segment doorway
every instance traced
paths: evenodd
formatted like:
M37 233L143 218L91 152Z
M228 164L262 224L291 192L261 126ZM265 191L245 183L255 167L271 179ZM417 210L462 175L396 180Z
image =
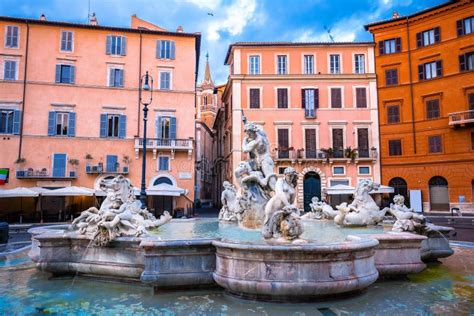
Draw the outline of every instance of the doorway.
M316 196L321 200L321 180L319 175L315 172L309 172L305 174L304 179L303 185L304 199L304 210L306 211L310 211L311 209L310 207L311 199Z
M449 211L449 198L448 183L446 179L440 176L435 176L429 180L429 185L430 207L430 211Z

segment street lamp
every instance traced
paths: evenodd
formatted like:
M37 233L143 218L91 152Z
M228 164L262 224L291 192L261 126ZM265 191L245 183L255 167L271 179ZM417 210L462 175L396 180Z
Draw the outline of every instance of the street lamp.
M140 194L141 208L144 209L146 208L146 161L147 139L146 133L147 129L147 119L148 105L152 103L153 83L153 78L149 75L147 70L145 75L140 78L139 93L139 98L140 102L143 106L143 120L144 124L143 137L142 165L141 189ZM144 102L142 98L142 91L150 91L150 97L148 102ZM141 86L143 82L143 87Z

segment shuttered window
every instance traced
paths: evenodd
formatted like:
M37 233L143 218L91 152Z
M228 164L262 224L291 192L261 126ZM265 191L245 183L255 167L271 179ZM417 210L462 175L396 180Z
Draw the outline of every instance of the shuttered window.
M278 88L277 91L277 98L278 108L288 108L288 89L286 88Z
M117 155L107 155L106 158L106 172L110 173L114 173L118 172L118 159Z
M332 136L333 154L334 158L343 158L344 150L344 146L343 129L341 128L336 128L332 129Z
M69 31L62 31L61 34L61 45L60 50L63 52L72 52L73 50L73 32Z
M329 59L330 57L330 74L337 74L341 73L340 56L341 55L335 54L330 54Z
M395 39L390 39L382 41L379 41L379 54L382 55L390 54L395 53L401 52L401 38L393 38Z
M74 84L75 82L75 66L69 65L58 64L57 66L56 64L56 71L55 82L57 83Z
M304 55L304 74L314 74L314 56L312 55Z
M317 158L316 137L316 129L311 129L307 128L309 129L305 129L305 157L310 159L311 158Z
M439 99L433 99L435 100L430 100L426 101L426 113L427 119L435 119L440 117L440 106Z
M400 109L398 105L390 105L392 106L387 106L387 122L388 124L399 123L400 121Z
M355 89L356 95L356 107L359 108L367 108L367 89L365 88L357 88Z
M277 58L277 74L282 75L287 74L287 56L285 55L278 55Z
M19 46L19 40L18 42L19 34L19 27L17 26L7 26L6 30L5 43L5 47L8 48L18 48Z
M473 16L460 20L456 21L456 23L457 35L460 36L472 33L474 32L474 16Z
M308 118L316 118L316 109L319 108L319 90L317 89L310 88L308 89L303 89L301 90L302 94L302 108L305 109L305 117Z
M397 85L398 83L398 70L396 69L389 69L385 71L385 84L388 86L393 85Z
M122 139L126 137L126 116L118 114L100 114L100 137L105 138L109 137L112 138L120 138Z
M19 134L20 124L20 114L21 112L19 110L1 109L0 110L0 134Z
M427 63L422 64L418 66L419 80L427 80L432 79L443 76L442 63L441 59L439 61L435 61Z
M402 155L402 151L401 140L389 140L389 156L400 156Z
M48 136L63 136L74 137L76 128L76 113L72 112L61 112L51 111L48 115Z
M330 89L331 93L331 108L342 108L342 92L341 88L332 88Z
M176 50L175 46L175 41L167 40L158 40L156 46L157 44L156 51L156 58L161 59L170 59L174 60L175 58L175 50Z
M365 55L363 54L355 54L354 57L354 64L355 68L354 70L356 74L364 74L365 72Z
M278 129L278 158L282 159L286 159L289 158L289 130L287 129Z
M435 136L429 136L428 138L429 152L432 153L441 153L442 151L442 140L441 136L437 135Z
M124 71L123 69L115 68L110 68L109 71L109 86L112 87L123 87L124 85Z
M158 159L158 170L161 171L169 171L169 157L167 156L159 156Z
M156 124L157 138L162 139L176 139L176 128L177 124L176 121L176 117L162 116L158 116L156 120Z
M474 70L474 52L469 52L458 56L460 57L459 58L459 64L460 70L461 72L466 71Z
M437 27L432 29L417 33L416 35L417 47L427 46L430 45L440 42L441 38L440 37L440 29L441 28Z
M474 93L469 93L468 96L468 106L469 110L474 110Z
M161 73L160 71L160 82L159 84L160 90L170 90L171 88L171 72L162 71Z
M260 56L256 55L251 55L253 56L249 56L249 73L253 75L261 74L260 73Z
M126 55L126 51L127 41L126 37L122 36L108 35L106 38L106 54L109 55L120 55L124 56Z
M260 89L249 89L249 96L250 102L249 107L252 108L260 108Z
M17 61L11 60L5 60L4 63L4 80L17 80L17 75L16 71L17 67Z
M62 153L57 153L53 154L53 171L52 173L53 177L65 177L66 175L66 171L67 155Z
M368 128L359 128L357 130L358 146L357 150L358 152L358 156L361 157L365 158L369 157L369 137Z

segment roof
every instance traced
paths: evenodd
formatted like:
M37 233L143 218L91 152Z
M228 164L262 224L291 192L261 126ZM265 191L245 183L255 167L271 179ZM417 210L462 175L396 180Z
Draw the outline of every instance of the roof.
M431 7L421 10L409 15L405 16L401 16L397 18L393 18L374 22L369 23L364 26L365 30L368 30L370 26L371 27L380 25L393 22L409 19L429 12L435 10L451 5L455 3L459 2L459 0L450 0L450 1Z
M225 59L225 65L228 65L228 60L234 47L259 47L263 46L268 47L276 47L307 46L348 46L375 45L374 41L362 41L358 42L237 42L229 46Z

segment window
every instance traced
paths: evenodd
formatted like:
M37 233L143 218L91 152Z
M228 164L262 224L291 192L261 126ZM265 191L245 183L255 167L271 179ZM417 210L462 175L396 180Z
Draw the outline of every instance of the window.
M342 92L341 88L332 88L330 89L331 93L331 108L342 108Z
M474 132L471 132L471 150L474 150Z
M287 129L278 129L277 135L278 137L278 158L281 159L288 159L289 157L289 130Z
M61 34L61 46L60 50L63 52L72 52L73 50L73 32L69 31L62 31Z
M435 119L440 117L440 106L438 98L433 100L428 100L426 103L426 111L427 119Z
M369 132L368 128L358 128L357 131L357 141L358 145L357 152L359 157L364 158L368 158L369 156Z
M334 167L333 168L333 175L344 175L345 173L345 167L341 166L336 166Z
M402 151L401 140L389 140L389 156L400 156L402 155Z
M278 55L277 58L277 74L281 75L286 74L287 74L287 56L285 55Z
M370 167L366 166L359 166L358 169L358 174L361 175L369 175L370 173Z
M468 107L470 111L474 110L474 93L469 93L468 96Z
M110 68L109 71L109 86L112 87L123 87L124 85L123 81L124 79L124 70L122 69L114 68Z
M106 155L106 172L111 173L116 173L118 170L118 159L117 155Z
M175 41L165 40L157 40L156 58L161 59L175 59Z
M278 108L288 108L288 89L286 88L278 88L277 91L277 100Z
M332 129L332 137L333 157L336 158L344 158L344 142L343 131L345 131L341 128L336 128Z
M72 112L60 112L52 111L48 113L48 136L66 136L73 137L75 136L76 120L76 113Z
M249 56L249 73L255 75L260 74L260 56L256 55L251 55L253 56Z
M176 117L168 116L158 116L156 122L157 138L162 139L176 139Z
M20 118L20 111L18 110L4 109L0 109L0 134L19 134Z
M250 89L249 90L250 108L260 108L260 89L252 88Z
M66 173L67 155L62 153L57 153L53 154L53 171L52 173L53 177L66 177Z
M330 180L330 186L341 185L349 185L349 180Z
M392 106L387 106L387 122L388 124L399 123L400 121L400 109L398 105L390 105Z
M167 156L159 156L158 159L158 170L161 171L169 171L169 159L171 159Z
M5 60L4 63L4 80L17 80L17 71L16 73L17 65L17 61L11 60Z
M355 73L358 74L364 74L365 72L365 55L363 54L356 54L354 55Z
M19 27L17 26L7 26L6 30L5 43L5 47L8 48L18 48L19 46L19 39L18 41L19 35Z
M100 114L100 137L105 138L109 137L112 138L119 138L123 139L126 135L126 116L119 114Z
M418 66L419 78L419 80L427 80L442 76L442 61L433 61L435 62L431 62L423 64Z
M316 129L312 128L307 128L309 129L305 129L305 157L309 159L312 158L317 158L316 139Z
M122 56L126 55L126 37L122 36L120 36L108 35L106 39L106 54L109 55L122 55Z
M441 153L442 151L442 140L441 136L437 135L435 136L430 136L428 137L429 153Z
M385 71L385 76L386 82L385 82L387 86L393 85L397 85L398 83L398 73L397 69L390 69Z
M279 174L282 175L283 175L285 170L287 167L279 167L278 170Z
M469 17L462 20L458 20L456 23L457 31L457 35L459 36L469 34L473 32L474 30L474 16L470 17Z
M314 74L314 56L312 55L304 55L304 74Z
M55 82L58 83L74 84L75 82L75 67L76 66L59 64L60 65L56 65L56 75Z
M467 71L474 70L474 52L468 52L468 53L461 55L459 55L459 59L460 71Z
M167 71L160 71L160 79L159 86L160 90L170 90L171 88L171 73Z
M367 93L366 95L367 89L365 88L357 88L355 89L356 95L356 107L359 108L367 108Z
M336 54L330 54L330 73L333 74L338 74L341 72L340 69L340 55Z
M319 90L317 89L310 88L308 89L302 89L302 106L305 110L305 117L310 118L315 118L316 116L316 109L319 108Z
M379 54L382 55L388 54L397 53L401 51L401 38L393 38L395 39L390 39L382 41L379 42Z
M440 42L440 29L441 28L437 27L432 29L418 33L416 35L417 47L427 46L436 43Z

